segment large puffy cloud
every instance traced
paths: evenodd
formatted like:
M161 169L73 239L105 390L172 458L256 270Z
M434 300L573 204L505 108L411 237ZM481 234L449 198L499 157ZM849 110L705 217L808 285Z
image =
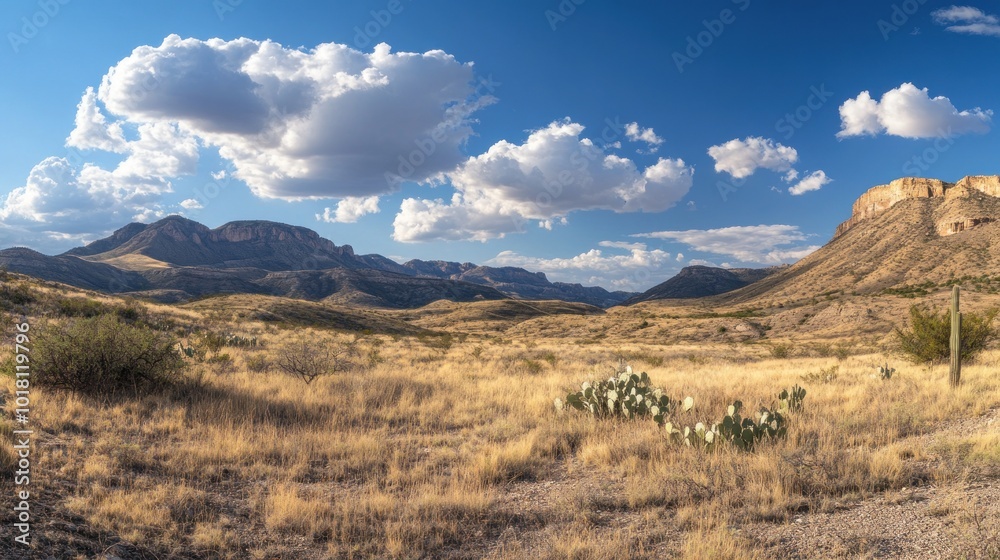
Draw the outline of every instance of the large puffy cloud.
M566 258L546 258L526 256L512 251L504 251L483 264L494 266L513 266L546 273L550 280L580 283L586 285L598 285L609 289L630 290L643 290L649 287L651 278L663 276L659 272L667 268L676 266L670 254L659 249L648 249L644 243L630 243L603 241L598 245L609 250L593 249L575 256Z
M464 159L459 147L472 135L472 114L495 99L476 90L472 66L440 50L423 53L394 53L383 43L367 54L342 45L327 42L307 51L288 48L272 41L183 39L171 34L157 47L141 46L109 70L97 93L109 113L134 123L177 123L181 130L218 149L221 156L233 162L236 177L246 182L257 196L292 199L366 197L394 191L401 180L422 181L453 168Z
M54 239L80 238L109 231L129 221L142 221L164 216L165 212L158 202L161 195L171 189L170 184L157 178L150 178L107 170L88 163L78 170L64 157L49 157L38 164L31 170L24 186L16 188L8 194L0 208L0 219L6 225Z
M1000 36L1000 17L988 14L977 8L969 6L953 6L937 10L931 13L934 21L940 25L945 25L947 30L952 32L977 35Z
M720 172L725 172L737 179L747 178L760 168L766 169L777 172L788 172L798 159L798 154L795 149L762 137L748 137L743 140L733 139L723 144L710 147L708 153L715 161L715 171Z
M880 133L914 139L923 138L944 138L970 133L987 133L990 129L992 110L984 110L977 107L969 110L959 111L948 98L941 96L930 98L927 88L919 89L911 83L905 83L887 92L876 102L867 90L862 92L855 98L846 100L840 107L841 131L837 133L838 138L866 135L876 135Z
M576 210L604 209L619 212L659 212L671 207L687 193L692 184L694 170L679 159L660 158L655 164L640 170L632 160L609 153L582 135L584 127L565 118L533 132L522 145L500 140L484 154L469 159L460 167L439 177L439 181L450 181L456 190L449 203L439 200L404 199L394 223L393 239L406 242L446 239L486 240L522 230L526 221L537 220L545 225Z
M637 234L632 237L637 237L676 241L687 245L695 250L734 258L743 263L775 264L798 260L817 250L820 246L812 245L806 246L801 243L809 238L794 225L776 225L734 226L714 229L700 230L665 231Z

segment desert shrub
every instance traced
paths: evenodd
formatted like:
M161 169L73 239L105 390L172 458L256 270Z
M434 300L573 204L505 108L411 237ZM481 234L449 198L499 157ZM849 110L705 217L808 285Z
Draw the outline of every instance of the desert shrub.
M302 340L286 346L278 350L277 366L285 373L304 381L307 385L312 383L317 378L330 375L350 369L353 365L347 357L347 349L342 345Z
M53 326L42 329L35 340L32 363L34 376L38 384L95 396L107 397L122 394L136 395L176 382L184 369L183 361L175 346L176 342L171 335L155 331L145 326L130 325L116 315L103 315L97 317L71 320L63 329Z
M770 345L769 347L769 351L772 357L778 359L784 359L788 358L791 354L792 349L790 344L782 343Z
M0 308L5 309L12 309L16 306L24 305L35 302L37 298L26 282L20 282L18 283L6 283L0 284Z
M75 297L60 299L57 304L57 310L59 314L69 317L95 317L107 313L110 309L100 302L84 298Z
M839 376L839 366L834 365L832 366L815 371L809 372L801 376L801 378L804 382L811 383L830 383L836 380Z
M915 305L910 308L910 325L905 329L897 327L894 332L901 351L914 363L933 363L950 359L951 318L948 309L940 313ZM971 359L987 347L990 342L997 338L997 330L991 325L998 312L995 308L982 314L967 312L962 314L961 333L962 342L960 352L963 360Z
M377 367L380 364L386 362L386 358L381 354L381 348L384 343L382 339L375 338L370 343L369 349L365 357L365 361L369 369Z
M272 365L270 361L262 354L254 354L246 357L245 362L248 371L255 373L262 373L271 369Z
M145 310L131 302L124 305L111 306L98 301L80 297L68 297L59 299L56 305L56 310L60 315L68 317L75 317L90 318L108 314L114 314L126 322L131 324L143 322L150 327Z
M134 323L145 319L145 315L144 310L130 304L125 306L115 308L114 311L120 318L129 323Z
M216 367L220 373L228 373L232 371L233 367L233 359L231 355L227 353L218 353L205 361L205 363Z
M478 345L471 350L470 355L473 358L478 361L481 361L483 358L484 346Z
M521 365L524 371L529 374L534 375L540 374L544 369L541 362L531 359L525 358L521 360Z

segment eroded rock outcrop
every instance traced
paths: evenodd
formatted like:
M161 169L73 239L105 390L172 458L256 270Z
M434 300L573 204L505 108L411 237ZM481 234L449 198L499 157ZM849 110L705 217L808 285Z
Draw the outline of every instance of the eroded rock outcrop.
M882 213L903 200L918 198L932 198L941 197L947 200L954 198L968 196L978 192L988 196L1000 198L1000 176L968 176L955 183L950 183L935 179L908 177L895 180L886 185L875 186L859 197L853 205L851 217L837 227L834 238L839 237L859 223ZM948 235L960 232L980 224L994 221L999 217L993 216L964 216L957 219L952 219L935 225L939 235Z

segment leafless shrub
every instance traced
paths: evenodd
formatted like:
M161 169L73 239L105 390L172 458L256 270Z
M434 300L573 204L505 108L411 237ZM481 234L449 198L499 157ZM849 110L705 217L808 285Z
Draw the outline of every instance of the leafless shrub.
M349 359L348 349L343 345L333 342L321 342L302 340L289 344L279 350L276 364L280 370L309 384L319 377L330 375L350 369L352 363Z

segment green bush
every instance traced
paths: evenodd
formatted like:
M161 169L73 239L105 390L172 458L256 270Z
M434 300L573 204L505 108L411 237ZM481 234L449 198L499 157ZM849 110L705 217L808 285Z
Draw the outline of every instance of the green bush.
M37 298L26 282L20 282L16 284L10 283L0 284L0 309L12 310L16 306L20 306L35 302Z
M38 384L94 396L109 397L122 394L137 395L178 381L184 367L183 360L175 347L176 342L172 336L143 326L130 325L116 314L73 320L62 328L54 326L42 329L36 338L32 364L34 377Z
M897 327L894 332L901 350L913 363L932 363L948 360L950 355L951 319L949 310L939 313L915 305L910 308L910 325L905 330ZM961 335L962 340L961 353L962 360L969 360L986 348L988 344L997 337L997 330L991 325L998 312L994 309L981 314L966 312L962 314Z
M248 371L255 373L262 373L271 369L272 364L264 355L258 354L246 356L245 363Z
M785 359L790 357L792 348L790 344L780 343L769 346L769 351L772 357L778 359Z
M94 317L108 313L110 309L100 302L83 298L74 297L70 298L60 299L57 304L57 309L60 315L70 317Z

